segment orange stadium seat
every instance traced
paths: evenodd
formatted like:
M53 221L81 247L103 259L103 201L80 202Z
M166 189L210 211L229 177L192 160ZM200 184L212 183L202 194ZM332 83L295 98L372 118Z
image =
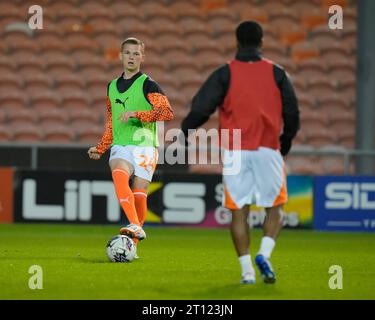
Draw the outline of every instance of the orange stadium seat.
M144 14L144 13L135 6L128 2L128 1L124 2L120 2L116 1L110 4L110 8L113 12L116 19L118 20L127 19L128 17L132 17L142 21Z
M153 36L158 37L156 36L167 34L178 36L181 34L181 30L178 24L170 19L163 17L156 17L154 18L150 18L147 23L147 24L152 32Z
M0 98L0 102L1 108L5 110L12 109L20 109L26 106L27 103L26 98L22 93L22 92L23 91L11 89L13 90L9 90L2 92L1 93Z
M180 36L175 34L163 34L161 35L156 35L154 39L154 40L161 49L162 47L163 52L171 50L181 50L187 52L187 51L191 51L192 44L188 41L182 40ZM146 54L147 52L148 44L148 40L146 40Z
M44 53L48 52L57 53L64 53L64 54L68 52L69 48L65 42L62 38L51 34L46 34L48 35L38 35L36 38L36 42L39 47L41 52Z
M0 81L0 92L2 92L10 90L16 90L21 89L21 87L23 83L23 79L20 78L20 76L12 72L10 72L9 71L1 74Z
M312 146L315 147L320 147L325 145L332 144L331 145L336 143L337 139L336 133L332 130L321 126L312 126L308 128L306 127L301 129L301 130L305 130L306 134L307 143Z
M347 111L350 107L350 101L348 101L347 97L346 97L340 93L331 93L331 95L318 97L318 104L322 111L323 110L328 111L333 113L333 112L337 113Z
M154 1L152 2L142 2L140 6L138 7L141 12L143 12L144 16L146 20L157 18L161 18L165 21L169 20L170 21L174 20L175 16L174 12L167 7L162 4L161 2Z
M62 107L67 110L71 108L83 109L88 107L89 105L89 99L91 98L81 91L68 91L66 92L65 92L61 95L62 99Z
M183 1L176 1L178 2L173 1L173 3L168 7L173 13L177 20L177 21L183 18L189 18L191 17L201 19L203 22L203 14L201 10L195 5L190 0L189 2Z
M46 53L41 56L41 58L44 62L45 63L46 71L53 76L55 76L62 73L69 74L73 73L75 68L75 64L70 57L68 57L62 53L58 55L56 54L52 54Z
M319 52L316 47L312 45L307 42L303 42L293 45L292 50L292 59L297 63L301 62L302 61L319 57Z
M339 113L331 111L328 110L328 119L331 127L337 132L344 130L348 127L355 127L355 114L354 110L346 110Z
M95 144L99 141L102 136L104 131L104 127L100 125L95 126L91 124L87 124L89 125L82 125L74 127L74 129L77 135L77 140L80 142L91 143L95 143Z
M55 2L50 5L47 6L47 10L51 16L53 16L58 20L60 20L66 18L73 18L79 21L84 19L85 15L84 11L79 10L79 8L70 3L66 1L62 2Z
M317 75L312 77L311 77L307 80L306 85L306 91L313 96L317 97L328 96L337 89L337 82L336 80L332 80L325 75Z
M7 120L10 121L12 126L17 123L24 123L28 124L31 123L31 124L35 123L38 119L37 114L32 109L28 108L21 108L13 109L11 108L7 110Z
M56 89L55 87L55 89L58 93L63 95L66 92L71 92L82 91L84 87L84 80L80 75L72 73L73 74L66 74L56 75L55 82Z
M52 92L43 90L43 91L34 92L30 97L30 101L33 108L55 108L59 107L60 103L60 99L53 93Z
M102 35L113 35L117 37L118 38L117 32L119 31L115 23L112 18L109 18L99 17L97 18L91 18L87 25L91 27L92 35L95 36L95 39Z
M319 26L324 25L327 23L327 15L324 10L323 12L321 9L315 8L316 9L311 9L307 12L303 12L301 15L301 20L302 26L309 30L313 30L315 28Z
M7 73L13 73L15 68L15 61L9 56L1 55L0 58L0 74Z
M8 125L2 124L0 122L0 141L7 142L7 141L11 141L13 139L13 135Z
M353 125L352 127L348 127L342 128L338 133L337 131L338 139L338 143L343 146L347 148L354 148L355 144L355 128Z
M50 107L46 107L40 106L39 108L37 107L33 107L33 110L37 113L39 118L39 122L42 126L48 124L66 124L69 118L69 116L66 110L62 108Z
M26 92L31 96L34 92L47 91L51 89L53 84L53 78L49 76L49 75L45 73L39 72L40 73L27 74L23 75L23 79L25 87Z
M67 110L67 114L69 115L70 121L74 122L83 121L81 122L86 122L94 124L101 124L102 121L104 124L101 114L96 113L91 109L89 108L73 109L74 108Z
M301 108L300 115L302 124L301 127L305 127L305 123L307 128L308 127L315 126L320 126L324 127L328 125L328 120L326 114L321 112L320 110L313 109Z
M80 4L79 10L81 10L85 15L88 20L89 21L93 19L102 18L113 19L114 15L113 11L105 4L99 1L95 1L97 2L86 2L81 5Z
M68 44L71 51L71 52L84 51L90 53L92 53L98 50L98 46L96 42L85 35L75 34L77 35L71 35L69 36L65 39Z
M74 142L75 136L75 135L71 128L65 125L59 124L50 124L46 123L42 128L43 129L44 137L44 141L49 142L61 142L65 143Z
M289 169L289 174L306 175L310 175L312 176L322 174L324 170L322 167L320 160L319 162L315 157L301 156L296 157L298 156L293 157L293 159L290 155L287 160L287 166Z
M18 52L12 55L12 59L14 59L16 66L17 71L22 74L28 73L32 73L37 72L43 69L44 61L39 57L38 57L31 53L25 52Z
M208 23L212 29L214 35L219 36L228 33L232 35L234 34L237 24L230 15L230 13L227 9L223 12L228 12L228 16L217 16L209 17ZM212 14L214 13L213 11Z
M185 17L187 18L180 19L178 22L179 28L181 28L183 36L186 37L187 35L194 34L199 34L203 33L204 34L211 35L213 30L210 26L201 20L197 18L189 17Z
M133 36L138 38L142 38L142 36L150 37L152 34L152 30L141 20L137 17L127 17L127 18L119 20L117 24L116 23L118 30L119 28L119 35L124 39L128 37Z
M265 25L269 23L269 15L267 11L260 7L256 7L251 5L251 4L243 2L238 2L230 6L234 11L238 12L241 21L250 20L254 20L260 23Z
M21 123L17 124L11 125L11 129L13 134L13 138L15 141L32 142L37 142L42 140L43 134L42 136L42 131L39 126L34 124L28 123Z

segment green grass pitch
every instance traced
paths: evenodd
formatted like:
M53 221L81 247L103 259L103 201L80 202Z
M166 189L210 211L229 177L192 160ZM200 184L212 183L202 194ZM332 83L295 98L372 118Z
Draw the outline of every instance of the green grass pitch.
M139 247L140 259L130 263L112 263L108 261L105 252L105 244L119 229L115 226L80 226L74 225L15 224L11 225L0 225L0 299L134 299L138 300L191 299L203 300L224 299L375 299L375 234L324 233L311 231L283 230L272 257L272 261L277 275L277 282L273 285L265 285L257 272L257 283L253 285L239 285L240 275L239 265L231 241L229 231L225 229L205 229L150 227L145 227L148 237ZM30 276L29 269L31 265L40 265L43 271L43 289L31 290L28 285ZM331 265L341 265L343 272L343 289L331 290L328 285L331 275L328 271ZM259 246L261 235L261 230L252 230L253 241L250 253L254 257Z

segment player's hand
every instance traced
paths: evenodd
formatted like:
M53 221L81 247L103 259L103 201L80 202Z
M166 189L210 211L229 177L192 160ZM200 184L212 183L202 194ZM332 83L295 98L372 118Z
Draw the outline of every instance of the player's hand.
M119 120L125 123L131 118L135 118L135 112L133 111L125 111L127 112L123 112L118 118L118 120Z
M99 160L101 157L101 155L96 148L97 147L91 147L88 151L89 158L95 160Z

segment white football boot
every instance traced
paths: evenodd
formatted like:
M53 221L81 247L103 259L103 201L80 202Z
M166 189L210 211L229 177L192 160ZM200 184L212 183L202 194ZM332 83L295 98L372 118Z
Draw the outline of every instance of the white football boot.
M146 234L144 230L139 226L135 224L130 224L125 227L122 227L120 230L120 234L122 235L126 235L132 238L136 238L140 240L142 240L146 238Z

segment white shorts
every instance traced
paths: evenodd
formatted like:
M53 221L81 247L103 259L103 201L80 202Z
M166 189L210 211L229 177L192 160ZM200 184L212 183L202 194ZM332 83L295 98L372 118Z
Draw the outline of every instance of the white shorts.
M224 157L223 181L224 187L223 206L232 210L237 210L248 204L254 204L259 207L265 207L267 208L282 204L287 201L286 179L286 174L284 161L279 151L262 147L255 151L243 150L224 150ZM237 170L238 174L232 174L233 170L233 164L236 160L240 166Z
M134 175L151 182L153 174L155 170L158 160L158 151L156 147L148 146L145 147L132 145L123 146L119 145L113 145L111 149L109 161L113 159L122 159L127 161L133 166L134 170Z

